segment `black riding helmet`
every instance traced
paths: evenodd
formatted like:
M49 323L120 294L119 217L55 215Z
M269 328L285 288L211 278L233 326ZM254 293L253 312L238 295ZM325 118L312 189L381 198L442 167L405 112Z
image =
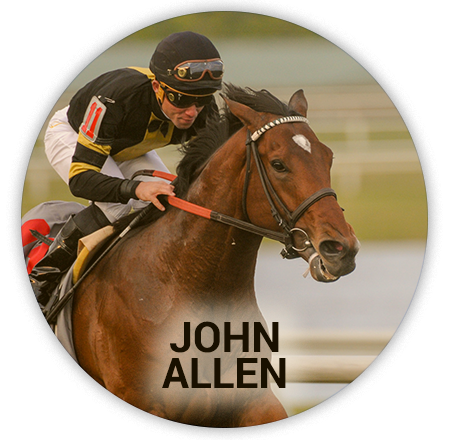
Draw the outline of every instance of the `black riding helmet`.
M161 41L158 45L150 61L150 69L155 75L156 79L163 87L167 86L180 93L192 96L208 96L221 89L222 80L224 69L219 53L208 37L189 31L172 34Z

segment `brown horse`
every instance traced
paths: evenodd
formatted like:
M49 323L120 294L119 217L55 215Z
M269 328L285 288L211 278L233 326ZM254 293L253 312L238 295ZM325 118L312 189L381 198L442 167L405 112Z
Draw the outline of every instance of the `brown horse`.
M270 361L273 348L257 331L267 326L257 304L254 287L255 265L262 237L246 230L203 218L167 205L167 211L154 221L131 232L111 250L80 285L75 294L73 313L74 344L79 363L96 381L117 396L140 409L170 420L200 426L229 427L258 425L287 418L285 410L264 381L263 360ZM223 117L210 120L203 133L185 149L185 155L177 169L176 194L188 201L285 236L301 257L320 262L320 271L311 271L323 281L333 280L354 270L358 242L351 227L346 222L330 185L331 150L319 141L306 121L307 102L301 90L294 94L287 106L265 91L257 92L228 85L224 97L228 107ZM227 335L245 335L226 345ZM188 350L174 349L190 343ZM251 146L258 157L250 157ZM260 345L254 337L262 339ZM287 225L293 232L285 231Z

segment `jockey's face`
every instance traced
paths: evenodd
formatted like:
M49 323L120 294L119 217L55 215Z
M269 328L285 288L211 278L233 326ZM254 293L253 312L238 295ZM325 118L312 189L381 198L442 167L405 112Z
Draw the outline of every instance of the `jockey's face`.
M200 112L203 110L204 106L197 106L197 104L193 104L189 107L185 108L180 108L175 106L164 96L162 100L161 108L164 113L173 123L177 128L182 129L187 129L191 127ZM155 92L157 96L161 86L157 81L153 81L152 85Z

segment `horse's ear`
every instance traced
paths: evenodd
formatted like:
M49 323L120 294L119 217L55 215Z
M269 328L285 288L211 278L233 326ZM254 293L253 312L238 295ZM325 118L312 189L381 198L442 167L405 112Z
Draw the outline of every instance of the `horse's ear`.
M303 116L305 117L307 116L308 104L303 91L304 90L300 89L292 95L288 105L290 109L294 110L299 113Z
M224 97L223 97L231 112L234 115L241 120L241 122L245 125L250 129L256 130L261 126L261 122L262 118L260 114L249 107L245 105L229 99Z

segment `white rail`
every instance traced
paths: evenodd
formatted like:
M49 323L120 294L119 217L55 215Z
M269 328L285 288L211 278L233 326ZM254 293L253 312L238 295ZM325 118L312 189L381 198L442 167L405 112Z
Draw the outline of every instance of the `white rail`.
M332 331L287 332L285 331L280 334L280 354L289 355L375 355L379 354L389 341L394 333L396 329L388 330L382 331Z
M350 383L355 379L375 360L376 356L357 356L353 355L335 356L307 356L288 356L286 359L286 382L299 383ZM278 356L274 356L272 363L278 375Z
M274 353L272 363L278 375L279 358L286 358L286 383L327 383L346 384L351 382L355 379L373 362L389 341L395 331L386 331L384 332L366 332L352 333L346 332L330 333L320 332L305 334L294 333L281 336L280 343L280 353Z

